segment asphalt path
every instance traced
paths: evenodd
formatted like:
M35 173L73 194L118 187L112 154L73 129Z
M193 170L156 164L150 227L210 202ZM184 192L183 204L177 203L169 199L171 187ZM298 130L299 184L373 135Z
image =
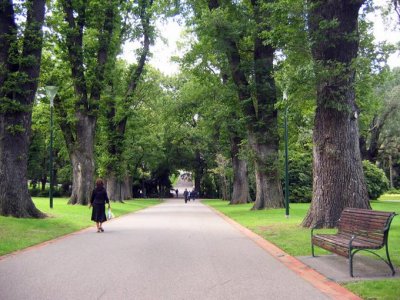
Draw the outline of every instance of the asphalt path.
M173 199L135 213L118 218L104 224L105 233L97 233L94 227L41 246L0 259L0 299L197 299L327 299L327 296L289 269L209 208L198 201L186 203L181 199Z

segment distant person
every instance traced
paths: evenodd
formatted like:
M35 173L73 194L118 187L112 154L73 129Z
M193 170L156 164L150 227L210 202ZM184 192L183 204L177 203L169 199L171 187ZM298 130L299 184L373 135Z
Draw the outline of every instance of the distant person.
M197 196L197 192L194 190L192 190L191 194L191 198L192 198L194 202L195 200L195 199Z
M186 188L183 194L184 196L185 203L187 203L189 197L189 193Z
M176 196L177 199L178 197L178 193L179 193L178 189L175 190Z
M89 208L93 207L92 212L91 220L95 222L97 227L97 232L104 232L104 229L102 227L102 223L106 221L107 220L105 210L105 204L107 203L108 204L108 208L110 209L110 205L108 196L105 188L104 187L104 183L102 179L98 178L96 181L96 186L92 193L91 200L89 206Z

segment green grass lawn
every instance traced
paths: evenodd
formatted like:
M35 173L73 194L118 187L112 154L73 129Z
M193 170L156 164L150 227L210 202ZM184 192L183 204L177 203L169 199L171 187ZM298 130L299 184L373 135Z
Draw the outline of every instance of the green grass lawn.
M310 242L310 229L302 228L300 225L309 207L309 204L290 204L290 218L285 218L285 209L276 209L255 211L251 211L252 204L230 205L227 201L213 200L207 200L202 202L215 208L239 223L273 243L286 252L293 256L304 256L311 255ZM368 281L362 281L344 285L349 289L366 299L400 299L400 279L392 280ZM389 243L390 255L392 262L396 267L400 267L400 216L396 216L393 220L389 235ZM373 209L384 211L393 211L400 214L400 202L371 201ZM328 252L322 249L315 247L316 254L327 254ZM335 232L336 230L328 229L324 229L323 232ZM384 256L385 250L381 248L380 255ZM389 267L387 272L390 273Z
M50 217L43 219L36 219L4 217L0 216L0 256L18 250L76 231L95 225L90 219L91 215L91 211L87 206L77 205L67 205L68 198L54 198L53 209L49 208L49 198L32 198L37 208L48 215ZM158 200L142 199L128 200L123 203L115 203L111 202L112 211L116 217L132 212L160 203Z

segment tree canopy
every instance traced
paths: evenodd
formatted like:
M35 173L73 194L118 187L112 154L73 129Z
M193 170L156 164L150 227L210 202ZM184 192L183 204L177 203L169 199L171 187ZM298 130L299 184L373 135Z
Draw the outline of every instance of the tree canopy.
M104 177L111 200L121 201L135 197L170 197L173 180L183 172L191 174L195 190L203 197L221 197L235 204L254 201L253 209L283 207L284 163L284 110L288 110L289 181L290 201L313 202L305 226L321 221L331 225L344 206L369 207L367 188L364 178L362 160L368 160L383 170L392 188L399 188L400 182L398 119L399 69L389 69L387 59L397 49L395 44L375 43L367 13L374 8L371 1L330 1L329 5L320 1L280 0L223 1L172 1L150 0L128 1L89 1L56 0L47 2L47 13L44 1L6 2L0 6L0 43L5 46L0 50L0 180L0 215L43 217L32 204L26 182L30 183L31 193L46 193L46 185L49 181L49 103L43 91L48 84L60 87L55 99L54 164L54 182L58 193L70 197L69 204L88 204L95 177ZM149 64L155 39L164 34L156 25L156 21L176 16L185 28L184 55L174 58L180 66L179 74L165 75ZM120 53L127 42L135 44L136 51L129 64ZM398 12L399 1L389 1L392 12Z

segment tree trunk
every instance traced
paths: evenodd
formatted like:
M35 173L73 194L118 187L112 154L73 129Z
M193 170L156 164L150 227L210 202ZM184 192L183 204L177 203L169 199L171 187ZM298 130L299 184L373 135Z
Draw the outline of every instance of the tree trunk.
M276 164L278 163L278 153L276 148L271 145L268 145L259 143L251 131L249 134L249 141L251 148L254 152L255 156L255 167L256 189L256 199L252 209L256 210L268 208L279 208L283 207L283 193L281 184Z
M0 64L1 68L0 75L0 196L0 215L6 216L42 218L46 216L35 207L28 190L27 169L31 126L32 106L37 88L40 69L42 46L42 25L44 20L45 6L45 0L26 1L26 19L24 33L18 36L21 32L17 25L12 1L2 1L0 5Z
M132 181L130 177L125 177L123 181L117 179L117 177L112 175L110 177L110 174L106 181L107 183L107 193L110 200L121 202L123 203L123 199L124 200L132 199Z
M45 191L47 180L47 179L48 178L44 177L40 179L41 183L41 190L44 191Z
M247 166L247 162L239 158L239 146L241 139L237 136L231 137L231 153L232 157L233 179L233 187L232 196L229 204L240 204L247 203L251 201L249 192L249 188Z
M220 187L220 198L223 200L229 200L230 198L230 192L229 194L230 189L228 180L227 180L225 175L219 175Z
M106 188L108 196L110 200L115 201L122 202L121 192L120 188L120 184L118 181L117 177L113 173L109 173L106 178Z
M334 227L344 207L370 208L368 196L362 166L359 144L358 113L355 101L354 79L355 72L352 66L353 59L357 57L358 45L357 23L358 19L358 10L364 1L341 1L338 0L323 4L319 1L313 1L315 5L311 6L309 23L311 38L313 39L312 50L317 81L317 105L313 137L313 199L307 215L303 221L302 225L308 227L320 222L320 226ZM335 20L336 26L320 26L320 22L327 22Z
M202 170L199 170L195 172L194 185L194 190L199 192L199 195L203 195L201 193L201 181L203 173Z
M83 113L77 112L77 137L76 142L70 154L73 170L72 194L69 200L68 204L76 204L87 205L90 201L91 194L94 187L93 177L94 175L94 155L93 151L95 131L96 118L87 115Z
M125 200L132 199L133 197L132 187L133 183L132 181L132 177L128 176L127 175L124 179L124 180L122 183L122 191L123 199Z
M204 161L199 150L196 150L196 160L194 174L194 190L198 192L199 196L202 196L201 186L201 182L204 174Z
M27 171L27 159L29 139L29 131L31 118L30 113L22 113L18 115L22 118L20 119L13 118L15 116L0 115L0 204L0 215L4 216L23 217L32 217L37 218L46 216L37 209L32 201L28 190ZM7 129L7 126L18 123L23 125L26 129L23 133L15 134Z
M393 177L393 165L392 156L390 153L389 158L389 175L390 189L393 189L394 188Z

